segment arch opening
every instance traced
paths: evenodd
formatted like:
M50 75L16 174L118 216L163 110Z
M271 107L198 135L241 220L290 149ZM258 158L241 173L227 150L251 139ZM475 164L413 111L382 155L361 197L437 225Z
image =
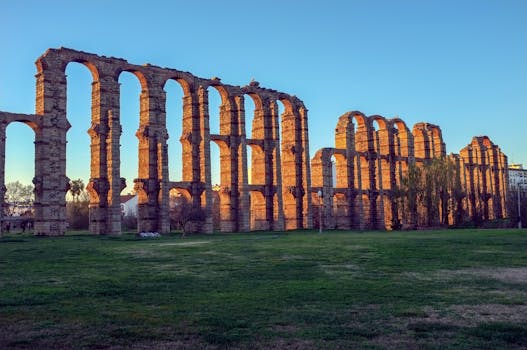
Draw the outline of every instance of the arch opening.
M121 221L122 229L126 231L133 231L137 230L138 224L138 204L142 193L137 193L134 187L134 179L139 177L138 173L139 163L139 151L140 143L137 135L140 125L140 107L141 93L144 93L140 79L133 73L124 71L120 73L118 80L120 87L119 97L120 123L122 127L122 132L120 138L120 176L125 179L126 186L122 188L120 195L120 204L126 206L126 209L121 211Z
M168 80L165 84L164 89L166 93L166 127L168 132L169 138L167 142L168 146L168 155L169 175L170 181L182 181L183 177L183 162L182 153L183 151L182 142L183 108L184 88L178 81L172 80Z
M211 138L215 135L222 135L226 131L221 129L221 123L223 104L222 97L219 92L219 91L214 88L207 88L208 96L208 105L209 123L209 127ZM211 184L213 188L222 184L222 177L221 160L222 154L219 145L214 142L211 142L210 150L211 170Z
M248 95L244 95L244 112L245 120L244 119L245 126L245 133L246 139L263 140L264 138L263 131L263 117L261 121L255 115L256 110L255 101L252 99L257 97L255 97ZM247 163L248 177L248 184L256 183L254 178L256 174L252 173L256 164L262 159L261 154L253 153L253 147L249 146L246 146Z
M140 124L140 102L142 90L141 83L137 76L133 73L124 71L119 76L118 81L120 85L120 120L122 127L122 132L120 140L120 153L121 157L120 168L121 177L126 178L126 187L120 192L124 194L134 194L134 179L138 177L139 159L139 138L137 134Z
M34 161L35 159L35 148L34 144L35 136L35 132L28 123L22 121L9 123L6 128L6 135L4 173L3 183L6 190L5 194L4 211L2 221L2 232L12 233L29 231L33 228L34 212L34 187L32 180L35 173Z
M93 122L93 92L95 88L94 81L98 76L95 66L87 62L69 62L65 70L67 83L66 114L67 120L71 126L66 135L66 175L70 180L70 189L65 193L66 203L66 214L69 230L85 230L89 228L89 205L92 194L87 189L92 173L91 165L96 159L92 159L91 148L91 140L88 132Z

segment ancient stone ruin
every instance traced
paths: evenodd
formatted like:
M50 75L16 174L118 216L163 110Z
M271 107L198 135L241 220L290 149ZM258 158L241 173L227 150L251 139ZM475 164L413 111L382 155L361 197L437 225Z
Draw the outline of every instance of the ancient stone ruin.
M139 162L138 177L132 181L138 194L138 231L153 231L164 233L169 231L168 203L170 190L174 188L186 194L196 208L203 208L206 214L205 222L200 229L204 232L212 232L212 200L210 142L219 144L221 163L220 217L222 232L244 232L252 229L279 230L311 227L310 180L307 110L302 101L294 96L261 87L255 82L243 87L227 85L216 78L210 79L199 78L187 72L147 65L133 65L122 59L104 57L64 48L50 49L37 60L36 114L28 115L0 112L0 198L3 202L5 191L5 131L8 124L15 121L27 123L35 132L35 176L34 227L36 235L63 235L66 229L65 195L69 187L69 180L66 175L66 134L70 126L66 116L66 65L71 62L79 62L89 68L93 77L91 127L88 132L91 138L91 174L87 188L90 196L90 231L95 234L119 234L121 230L120 194L125 186L125 180L120 175L120 147L121 123L119 111L119 74L125 71L135 74L140 81L142 88L140 99L140 124L136 135L139 140ZM181 136L183 173L181 182L170 182L168 174L168 156L164 85L169 80L176 80L184 90L182 128ZM209 87L216 89L222 97L219 134L209 134L208 91ZM253 98L255 109L251 135L245 135L244 97ZM250 186L248 181L247 146L252 148L252 180ZM282 115L278 115L278 100L285 106Z
M496 145L492 143L488 137L474 137L471 143L458 154L446 155L441 129L436 125L425 123L418 123L410 130L400 118L386 119L378 115L368 117L357 111L346 113L339 118L335 131L335 147L322 149L316 152L311 162L312 172L312 200L322 212L323 225L332 229L390 229L397 223L419 226L420 222L405 215L408 210L406 199L398 198L396 192L403 187L402 183L410 165L423 168L431 164L433 159L447 159L452 163L452 174L458 184L458 188L462 195L455 198L455 193L446 193L447 201L444 208L438 208L438 212L445 211L445 219L437 221L439 225L458 224L464 218L456 218L451 213L447 214L448 209L446 205L457 206L459 213L466 213L468 218L476 222L504 218L506 214L507 158ZM425 212L432 209L423 204L419 209ZM318 193L322 194L322 198L318 198Z
M415 124L411 132L401 119L386 119L380 116L367 117L359 112L349 112L340 117L336 127L335 147L320 149L310 163L307 109L297 97L262 87L255 81L244 87L223 84L219 78L205 79L178 70L148 65L133 65L122 59L105 57L64 48L50 49L37 60L36 113L32 115L0 112L0 210L5 206L5 135L7 126L13 122L27 123L35 133L34 228L36 235L63 235L67 229L65 196L69 188L69 180L66 174L66 135L70 126L66 114L66 66L71 62L83 63L93 76L91 126L88 131L91 141L91 173L87 188L90 198L90 231L94 234L119 234L121 230L120 195L127 183L120 173L120 142L121 132L119 75L123 72L132 72L141 82L140 121L136 135L139 141L139 166L134 188L138 194L138 232L169 232L169 191L176 188L190 200L194 208L203 210L205 218L198 229L202 232L212 232L213 191L211 181L211 141L220 148L221 180L219 191L220 230L224 232L244 232L254 230L285 230L312 228L312 201L322 210L323 223L327 228L391 229L395 221L404 220L404 210L395 199L395 194L410 165L426 165L433 159L446 158L440 127L426 123ZM459 204L474 218L484 220L506 217L505 202L507 167L506 156L486 137L478 137L458 155L448 156L456 166L456 175L466 195L459 199ZM169 136L179 137L182 145L182 182L169 181L167 140L165 83L170 80L178 82L183 90L182 134ZM221 97L219 134L210 134L208 99L208 88L216 89ZM255 106L251 135L245 135L245 98L252 98ZM280 116L278 103L283 104L284 110ZM249 146L252 159L247 159Z

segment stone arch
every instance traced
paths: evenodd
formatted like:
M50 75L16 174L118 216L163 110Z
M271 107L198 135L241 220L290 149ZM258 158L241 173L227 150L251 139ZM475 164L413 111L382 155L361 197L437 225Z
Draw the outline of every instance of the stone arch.
M374 165L376 169L376 188L378 192L378 196L376 200L377 227L391 229L392 225L392 221L395 217L396 209L391 194L396 182L395 178L396 174L394 139L393 129L390 127L390 123L383 116L375 115L370 117L372 124L372 130L374 146L374 151L376 158ZM378 125L378 129L373 128L376 123Z
M32 131L36 141L37 135L40 131L39 120L37 116L31 115L20 115L2 112L0 112L0 236L3 231L4 226L5 200L6 192L7 192L5 175L6 161L6 146L7 128L14 123L27 125ZM41 191L41 185L39 188L35 187L34 191L37 190ZM34 160L36 158L36 146L35 148ZM35 174L35 165L33 171ZM34 185L38 185L36 182Z
M403 176L408 170L408 166L414 162L413 143L413 136L405 122L399 118L393 118L388 121L392 124L394 139L394 157L396 165L395 174L395 184L400 187Z
M266 194L263 191L263 189L255 189L250 191L250 204L251 208L250 213L250 227L251 231L271 230L272 226L272 221L268 221L268 203Z
M433 157L436 158L441 158L446 156L445 145L443 141L442 134L440 127L436 125L430 125L431 132L430 130L432 141Z
M66 148L66 177L73 179L80 178L85 184L89 183L91 168L92 156L90 148L92 139L88 131L92 124L93 86L95 81L98 81L99 74L97 69L93 63L83 60L76 60L67 63L65 67L66 81L66 118L70 127L67 131L66 136L67 143Z
M265 183L266 170L265 153L266 125L265 111L263 109L263 105L261 97L256 93L244 93L244 130L247 147L247 169L249 170L248 179L248 184L261 184ZM251 100L254 107L252 115L250 117L247 108L247 100Z
M422 163L430 159L431 159L430 144L429 136L425 129L426 127L425 123L418 123L413 126L412 133L414 140L414 146L415 158L416 162Z
M392 185L392 225L396 225L393 227L398 227L405 222L405 214L406 200L401 192L403 180L407 173L410 165L414 163L413 142L413 136L409 129L404 121L397 117L389 120L393 133L394 152L393 156L394 166L394 181Z
M281 116L280 124L281 128L282 145L281 149L282 181L284 216L286 229L296 229L311 226L311 216L310 212L311 202L311 197L306 190L310 187L309 182L311 181L306 168L302 167L303 164L309 163L309 151L305 146L307 125L304 125L304 121L307 111L302 104L298 102L295 96L280 93L275 96L284 106L284 111ZM292 193L294 196L286 196L285 193Z
M217 90L221 97L220 116L220 127L219 134L210 134L210 140L220 146L220 168L221 176L220 185L222 189L219 194L221 213L221 230L226 232L243 231L249 231L249 217L246 209L249 205L249 194L247 188L247 160L243 110L244 106L243 96L238 88L224 85L219 83L219 79L208 80L208 85Z
M183 136L184 122L185 89L179 81L175 79L167 79L163 84L163 90L166 96L165 108L166 116L165 123L167 134L167 163L169 178L172 181L183 181L184 173L185 169L183 169L185 150L192 150L192 140ZM191 125L188 129L192 130L192 120L190 120ZM192 172L190 172L190 178L192 178ZM192 159L190 159L190 165L192 164ZM178 101L177 97L181 97ZM192 170L191 165L189 169Z
M68 181L65 172L66 133L69 127L66 112L66 87L65 68L69 62L77 62L87 66L92 76L92 112L90 129L92 159L88 189L93 197L90 230L97 234L120 234L120 207L119 194L125 182L119 175L121 126L118 79L122 72L130 72L138 78L141 86L139 130L136 135L140 141L141 164L138 177L134 182L141 201L139 230L164 232L168 231L168 156L166 120L166 94L162 88L168 79L178 80L184 91L182 144L187 148L183 153L190 160L191 168L182 179L192 195L193 205L203 207L211 218L212 189L210 171L210 141L221 143L223 149L230 153L224 160L229 163L228 180L221 193L222 198L229 197L231 207L229 231L245 231L250 227L246 214L249 204L249 188L247 173L247 146L257 149L265 165L265 178L262 191L266 200L266 219L272 218L273 229L310 227L311 223L309 190L310 179L307 109L297 97L261 87L255 81L245 87L222 84L219 78L207 79L196 77L189 73L150 65L133 65L122 59L97 55L65 48L47 50L37 61L37 116L42 122L37 144L53 156L52 161L43 158L36 161L35 184L47 184L37 205L58 213L56 218L46 218L37 215L35 230L37 234L64 234L66 227L64 219L65 201L58 199L66 189ZM251 134L249 138L244 128L244 94L256 99L255 107L262 116L264 135L258 139ZM210 133L207 87L217 89L222 99L220 116L221 132ZM284 221L284 193L289 194L287 226ZM294 176L282 176L282 170L291 168ZM284 106L282 115L278 116L279 104Z

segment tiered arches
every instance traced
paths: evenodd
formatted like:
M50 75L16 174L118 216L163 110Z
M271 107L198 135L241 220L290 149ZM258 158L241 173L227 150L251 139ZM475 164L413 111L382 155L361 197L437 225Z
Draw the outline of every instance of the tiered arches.
M66 176L66 134L70 126L66 114L66 84L65 69L69 62L77 62L87 66L93 76L91 126L88 131L91 141L91 161L90 180L87 187L90 197L90 231L95 234L119 234L121 229L120 193L126 184L120 173L120 147L121 127L119 97L119 74L129 72L136 76L141 84L139 125L137 130L139 162L134 188L138 195L138 231L170 231L169 215L169 191L174 188L186 194L194 207L204 211L206 219L198 229L204 232L212 232L213 203L214 199L212 184L210 141L220 146L221 180L219 195L221 199L221 230L230 232L264 229L282 230L311 227L310 177L307 110L299 99L294 96L261 87L254 81L243 87L227 85L217 78L207 79L196 77L190 73L148 65L133 65L122 59L106 57L64 48L49 50L37 60L37 114L30 117L40 129L36 134L35 201L35 233L43 235L62 235L66 230L64 195L68 188L69 180ZM183 91L183 106L181 136L182 181L173 182L169 180L168 139L165 84L170 80L178 81ZM222 97L219 134L210 134L208 102L208 89L216 89ZM250 136L246 135L244 99L247 95L254 100L255 109ZM258 179L260 172L249 181L247 167L247 146L255 150L251 160L264 176ZM284 104L284 112L279 116L278 104ZM249 215L252 206L255 210L252 224ZM252 205L249 193L255 193Z

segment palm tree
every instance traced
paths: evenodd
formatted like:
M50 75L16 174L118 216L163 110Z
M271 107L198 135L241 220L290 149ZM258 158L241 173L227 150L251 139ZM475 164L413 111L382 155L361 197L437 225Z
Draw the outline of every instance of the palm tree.
M79 196L83 193L85 187L83 182L81 179L78 179L70 181L70 190L69 190L73 198L73 201L77 202L79 200Z

